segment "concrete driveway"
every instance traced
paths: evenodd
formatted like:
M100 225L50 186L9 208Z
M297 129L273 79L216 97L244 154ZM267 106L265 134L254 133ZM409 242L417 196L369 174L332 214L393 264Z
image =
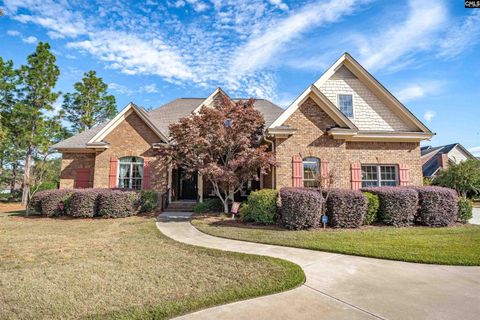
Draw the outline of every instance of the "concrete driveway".
M157 225L161 232L177 241L210 248L276 257L292 261L302 267L306 275L306 283L295 289L281 293L211 308L180 317L179 319L243 319L247 320L266 319L450 319L480 319L480 267L459 267L418 264L359 257L292 248L252 243L218 238L202 233L192 226L188 220L162 219L162 214Z
M473 224L480 225L480 208L476 207L478 208L473 208L473 215L472 219L469 220L469 223Z

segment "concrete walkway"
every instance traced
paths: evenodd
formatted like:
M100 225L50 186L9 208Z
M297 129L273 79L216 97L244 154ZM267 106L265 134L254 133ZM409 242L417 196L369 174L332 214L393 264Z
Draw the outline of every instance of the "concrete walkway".
M266 319L434 319L449 319L464 320L480 318L480 267L458 267L417 264L335 254L309 250L275 246L218 238L204 234L192 226L184 214L180 219L168 218L169 214L162 214L157 223L159 230L176 241L216 249L276 257L291 261L301 266L306 273L306 283L298 288L285 292L211 308L183 316L178 319L243 319L247 320Z
M472 219L469 220L469 223L472 224L480 225L480 208L476 207L474 208L473 209L473 215Z

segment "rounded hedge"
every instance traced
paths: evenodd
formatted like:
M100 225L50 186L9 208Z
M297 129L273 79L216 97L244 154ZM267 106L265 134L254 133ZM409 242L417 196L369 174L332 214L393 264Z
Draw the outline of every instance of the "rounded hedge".
M462 223L467 223L473 216L473 202L469 199L463 197L459 197L458 200L458 210L457 221L461 222Z
M452 225L456 222L458 214L458 197L456 191L448 188L429 186L413 188L418 192L418 214L416 219L418 223L427 226L439 227Z
M98 215L105 218L114 218L131 216L137 214L140 210L141 205L140 201L140 197L138 193L134 191L127 191L113 190L110 192L106 192L100 194L98 202Z
M251 192L248 197L247 204L243 206L240 212L240 216L243 221L247 222L251 222L263 224L274 224L277 208L277 201L278 191L271 189L262 189L257 191Z
M322 204L324 200L320 192L314 189L300 188L292 188L286 187L281 189L280 190L280 194L281 208L280 213L282 225L288 228L297 230L302 229L315 228L320 225Z
M338 228L357 228L361 226L367 211L367 203L365 198L361 192L356 190L340 189L323 190L323 197L327 199L326 205L329 224L333 227Z

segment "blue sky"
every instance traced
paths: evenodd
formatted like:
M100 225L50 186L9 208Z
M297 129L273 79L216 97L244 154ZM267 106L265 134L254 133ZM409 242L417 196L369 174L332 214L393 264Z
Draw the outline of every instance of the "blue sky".
M131 101L148 108L156 107L177 97L206 97L219 85L233 97L250 97L267 98L284 107L312 83L346 50L351 54L437 134L430 143L434 145L460 142L480 157L480 9L465 9L463 0L407 1L356 0L289 1L275 0L236 0L98 1L3 0L0 5L5 14L0 19L0 56L14 61L17 66L24 63L27 55L33 51L38 41L47 41L51 44L61 70L58 91L71 92L73 83L81 79L83 72L94 70L109 84L110 92L116 96L119 109Z

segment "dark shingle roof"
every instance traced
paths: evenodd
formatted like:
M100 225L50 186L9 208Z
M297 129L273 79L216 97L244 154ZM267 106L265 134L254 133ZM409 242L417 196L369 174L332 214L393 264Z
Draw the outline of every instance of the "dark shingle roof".
M178 98L163 105L147 113L148 116L152 123L164 134L168 137L168 127L171 123L175 123L181 118L186 116L193 112L206 98ZM56 144L51 147L57 149L70 148L85 148L88 141L96 135L102 128L106 126L108 122L105 122L93 128L71 137ZM257 99L255 102L254 107L264 115L265 121L265 127L268 127L272 123L283 113L283 109L269 101L264 99ZM248 100L246 99L232 99L233 101L244 100Z
M439 169L441 164L438 160L437 155L447 154L456 147L459 147L468 157L473 157L461 144L457 143L450 144L436 147L427 146L421 148L421 156L423 157L428 155L432 157L428 161L422 165L423 176L432 176Z

